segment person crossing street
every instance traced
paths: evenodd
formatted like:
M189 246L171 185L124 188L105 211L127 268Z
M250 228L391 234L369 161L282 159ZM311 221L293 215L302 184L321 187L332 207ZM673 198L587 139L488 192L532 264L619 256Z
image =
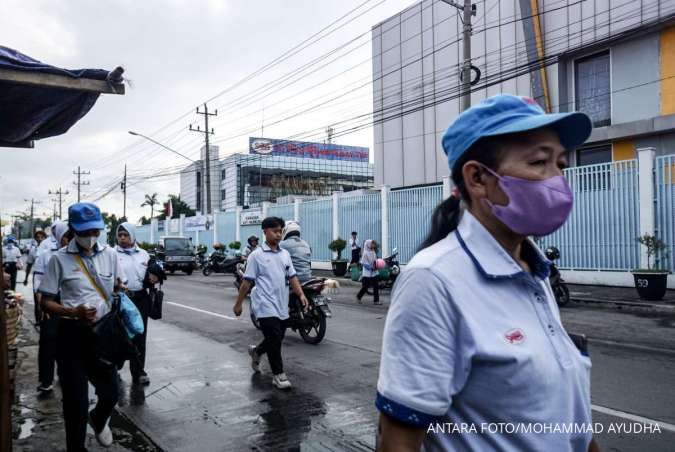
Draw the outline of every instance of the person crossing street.
M17 271L21 268L22 264L21 258L22 256L20 249L16 245L16 239L13 235L9 235L5 240L5 244L2 249L3 266L6 273L10 275L10 288L12 291L16 290Z

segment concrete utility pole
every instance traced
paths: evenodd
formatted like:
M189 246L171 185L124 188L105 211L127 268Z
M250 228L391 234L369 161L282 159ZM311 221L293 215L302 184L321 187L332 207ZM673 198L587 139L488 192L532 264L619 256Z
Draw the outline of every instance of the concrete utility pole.
M471 25L472 16L476 16L476 6L471 4L471 0L464 0L463 5L451 0L441 0L462 12L461 20L463 24L463 61L461 73L461 110L463 111L471 107L471 102L471 57L471 45L472 23Z
M214 113L209 113L208 108L206 103L202 104L205 110L201 113L197 107L196 113L204 116L205 124L205 129L201 130L199 125L195 130L190 124L189 130L194 132L203 133L205 137L205 167L204 171L206 184L206 213L208 214L212 213L211 204L211 194L210 171L210 153L209 136L214 134L213 128L209 129L208 120L210 116L217 116L217 108Z
M121 188L123 192L123 218L127 219L126 218L126 204L127 184L127 166L125 163L124 172L124 176L123 180L121 184Z
M88 181L82 181L81 178L82 175L91 175L90 171L82 171L79 165L76 172L74 170L73 174L78 176L77 177L77 181L72 183L77 186L77 202L79 203L81 200L81 186L85 185L89 185L91 183Z
M65 195L69 194L71 192L67 191L63 192L62 188L60 186L59 189L54 191L50 190L47 192L51 195L58 195L58 199L59 211L58 209L59 214L58 218L61 219L63 218L62 213L62 196Z
M41 201L35 201L32 197L30 200L26 199L23 200L30 203L30 232L31 238L34 233L35 233L34 220L34 206L37 204L41 204Z

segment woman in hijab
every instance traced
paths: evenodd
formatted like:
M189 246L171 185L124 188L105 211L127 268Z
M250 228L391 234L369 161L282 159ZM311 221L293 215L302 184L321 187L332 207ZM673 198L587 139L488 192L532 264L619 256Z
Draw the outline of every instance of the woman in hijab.
M362 287L357 296L358 302L360 303L369 286L373 288L374 300L374 304L377 305L381 304L379 300L378 272L376 267L377 255L377 243L373 240L366 240L364 244L364 250L360 262L363 268L362 275Z

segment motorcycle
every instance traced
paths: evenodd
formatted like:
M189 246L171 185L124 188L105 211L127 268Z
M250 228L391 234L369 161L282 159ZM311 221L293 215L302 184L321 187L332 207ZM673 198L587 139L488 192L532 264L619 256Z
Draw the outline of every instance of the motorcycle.
M203 249L199 249L196 254L196 259L198 268L202 268L203 269L208 261L208 259L206 255L208 249L204 248Z
M212 273L236 273L236 265L241 262L241 256L237 255L225 255L220 253L212 252L202 270L203 276L208 276Z
M235 277L234 285L238 292L244 279L244 277L246 266L246 258L241 257L240 262L236 264L234 273ZM248 297L252 288L254 287L255 283L254 281L250 281L251 287L247 295Z
M301 285L308 302L307 312L303 311L301 303L295 294L291 293L289 296L289 317L287 325L293 332L298 331L304 342L315 345L320 343L324 337L327 329L326 319L332 317L332 312L328 304L329 299L322 294L323 290L329 286L327 278L313 278ZM259 323L252 310L250 310L251 321L256 328L260 329Z
M390 256L384 258L385 263L385 267L378 272L378 285L380 290L391 290L400 272L400 265L397 259L398 255L398 249L394 248ZM371 286L366 290L369 295L373 294Z
M560 258L560 252L556 247L550 246L545 251L545 255L553 264L551 265L549 279L556 301L559 307L566 306L570 300L569 290L558 269L553 262Z

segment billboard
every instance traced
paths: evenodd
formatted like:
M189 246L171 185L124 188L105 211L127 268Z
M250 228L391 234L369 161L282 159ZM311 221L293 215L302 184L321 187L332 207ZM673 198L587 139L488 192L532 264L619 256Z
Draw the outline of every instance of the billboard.
M252 154L290 157L363 162L368 162L369 158L369 151L368 147L349 146L330 143L319 143L295 141L249 137L249 152Z
M240 218L240 225L250 225L261 224L263 220L263 212L260 210L242 210Z
M211 220L210 216L197 215L190 217L186 217L184 221L184 231L189 232L209 230L211 225Z

